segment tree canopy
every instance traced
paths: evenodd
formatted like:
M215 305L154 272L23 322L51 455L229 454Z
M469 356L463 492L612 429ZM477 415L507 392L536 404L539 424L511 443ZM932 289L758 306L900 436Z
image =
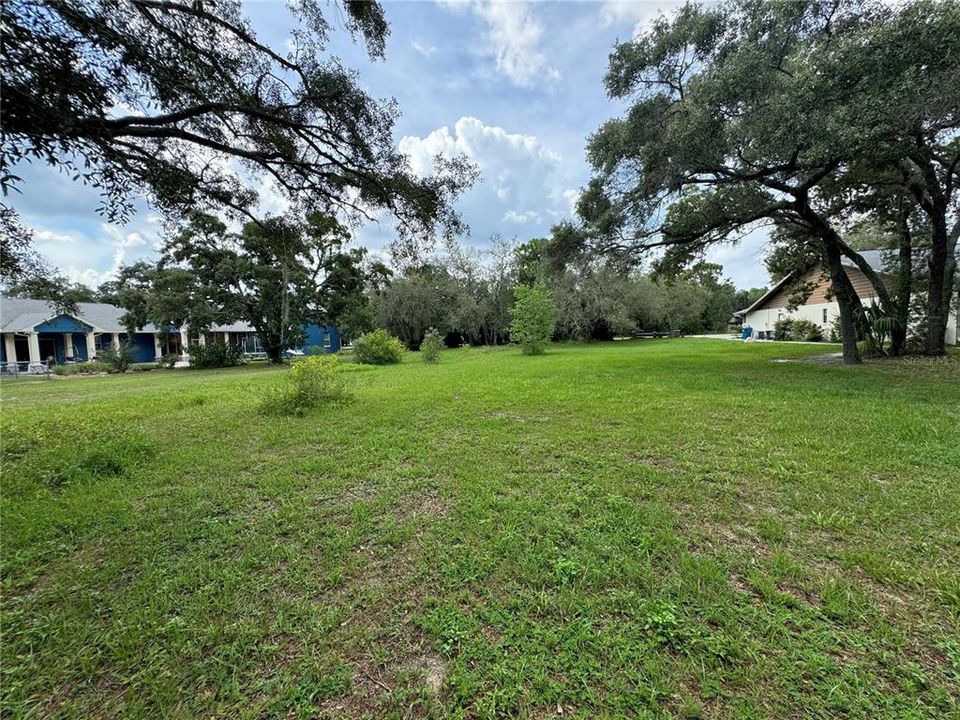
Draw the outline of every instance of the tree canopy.
M716 242L733 241L760 222L794 226L816 241L829 270L844 321L844 352L848 360L857 361L855 318L860 303L841 265L841 255L849 256L879 285L877 276L842 236L852 194L865 184L890 183L877 168L898 171L894 183L915 183L931 174L923 163L932 164L942 194L956 173L960 52L960 14L956 3L917 2L903 9L868 0L805 0L788 4L739 0L707 7L688 3L670 18L660 16L645 33L614 48L605 82L610 96L631 102L624 116L607 121L589 140L588 157L596 173L577 204L583 226L568 247L631 257L659 247L663 265L683 266ZM940 274L952 267L949 248L931 260L940 263Z
M304 326L311 323L337 323L342 314L363 303L366 279L362 265L364 250L344 248L350 237L346 229L334 219L315 212L302 223L278 216L245 224L240 232L231 232L221 220L195 211L165 243L161 260L158 264L140 263L122 271L116 296L127 311L127 322L133 330L151 322L160 329L188 326L192 332L205 332L212 324L228 324L241 319L254 327L270 359L278 363L284 351L301 343Z
M103 189L103 212L112 220L124 220L132 210L132 198L145 194L163 211L219 207L253 218L258 194L253 188L267 182L298 206L359 220L387 210L395 219L400 243L458 232L462 226L450 200L473 179L473 169L460 157L438 161L435 176L417 177L394 144L393 127L399 111L394 101L374 99L360 87L358 75L326 52L333 26L327 17L335 13L373 58L383 58L388 26L379 2L294 0L288 4L297 22L289 52L276 51L257 38L238 0L203 2L179 0L11 0L0 7L2 153L0 157L0 184L5 192L18 187L17 167L20 162L42 161L70 172L77 180Z

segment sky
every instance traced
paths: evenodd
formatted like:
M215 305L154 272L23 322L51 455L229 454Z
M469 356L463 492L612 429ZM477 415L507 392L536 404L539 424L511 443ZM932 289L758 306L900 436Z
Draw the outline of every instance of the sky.
M410 157L413 170L425 172L437 152L464 153L480 170L481 180L458 200L458 207L471 230L460 242L484 250L494 234L521 242L548 234L550 226L572 215L572 206L590 176L585 154L586 139L605 121L622 113L625 106L606 97L602 82L610 52L615 42L627 40L661 12L669 12L675 3L663 2L598 0L594 2L491 2L484 0L446 0L406 2L388 0L384 4L391 30L384 61L371 61L346 32L333 33L329 51L360 72L360 85L375 97L397 99L402 114L395 128L397 146ZM160 219L145 202L137 202L138 212L125 225L109 224L96 212L101 200L98 190L73 182L70 177L44 165L19 167L22 194L6 198L35 232L37 248L69 278L93 286L111 278L121 265L154 257L162 231ZM762 260L765 231L759 229L736 245L713 249L707 259L724 265L725 275L739 287L759 287L769 282ZM293 21L282 0L245 0L244 7L259 38L279 50L289 42ZM391 239L389 222L369 224L354 231L355 242L377 254ZM267 211L283 208L280 199L267 197L261 208Z

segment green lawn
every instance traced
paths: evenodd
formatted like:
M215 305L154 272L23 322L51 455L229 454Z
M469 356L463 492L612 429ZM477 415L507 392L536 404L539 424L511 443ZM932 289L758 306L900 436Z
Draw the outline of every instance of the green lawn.
M2 385L2 716L7 717L520 717L899 718L960 716L960 356L941 362L880 362L852 368L807 359L832 348L692 339L554 347L544 356L524 357L515 348L447 351L435 367L410 354L401 367L345 367L352 400L299 419L263 418L257 400L283 370L177 371Z

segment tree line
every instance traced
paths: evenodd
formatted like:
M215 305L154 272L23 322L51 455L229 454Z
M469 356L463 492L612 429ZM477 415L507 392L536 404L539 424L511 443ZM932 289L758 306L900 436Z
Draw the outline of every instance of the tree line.
M20 164L41 160L102 191L107 219L124 220L140 195L188 231L168 240L161 263L125 270L120 281L132 322L154 314L165 322L177 313L144 301L150 287L170 287L198 327L209 321L206 308L252 323L273 349L289 342L292 323L321 313L354 328L378 321L417 343L422 323L414 318L423 297L438 301L436 321L473 342L502 342L509 272L490 269L535 258L561 309L560 337L602 337L635 323L716 330L731 292L702 261L711 245L736 241L759 224L771 226L774 267L791 272L819 262L825 269L840 309L844 360L859 363L858 337L872 322L891 328L890 352L904 351L909 322L922 329L924 352L942 355L949 310L958 285L956 250L960 232L960 1L804 0L785 2L690 3L652 21L644 32L614 47L604 81L607 93L628 109L602 125L586 142L592 177L580 196L575 217L553 228L549 239L477 267L459 250L438 265L429 250L467 230L454 208L456 197L476 179L476 169L460 157L437 157L432 175L416 175L393 141L397 104L373 98L362 89L358 76L327 51L334 17L375 60L382 60L389 28L380 3L299 1L291 6L298 22L287 52L278 52L257 39L238 0L209 4L159 0L11 1L0 6L0 126L0 190L17 190ZM31 235L10 208L0 208L0 283L41 290L66 307L72 299L31 248ZM392 217L398 232L390 250L403 273L366 266L362 251L317 242L317 233L337 237L380 212ZM866 312L847 275L844 261L854 262L875 289L880 312ZM269 184L292 206L288 218L264 218L258 208L258 190ZM872 268L861 253L864 233L892 247L885 273ZM276 308L283 322L269 324L261 306ZM714 305L693 311L704 296ZM654 277L641 271L653 259Z
M507 242L494 238L488 251L469 250L454 244L425 263L407 268L370 294L368 324L387 329L415 349L429 328L435 328L445 335L449 344L465 343L473 345L509 343L511 314L518 288L542 284L552 297L555 310L554 340L607 340L639 330L678 330L684 333L723 331L734 312L747 306L763 294L763 289L737 290L731 282L722 278L722 267L704 262L668 279L638 268L625 272L606 261L581 258L575 266L558 267L551 262L549 250L553 238L536 238L525 243Z

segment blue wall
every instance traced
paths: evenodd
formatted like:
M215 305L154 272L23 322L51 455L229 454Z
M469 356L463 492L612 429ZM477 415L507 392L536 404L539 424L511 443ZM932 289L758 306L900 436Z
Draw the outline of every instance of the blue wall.
M90 332L92 328L70 316L66 315L61 315L53 319L44 323L35 326L34 331L38 333L85 333Z
M133 336L133 363L153 362L156 358L156 354L154 342L154 334L138 333ZM127 336L123 335L120 337L124 338Z
M80 361L87 360L87 354L86 335L81 333L73 333L74 359Z
M305 334L305 338L302 349L305 354L311 354L313 346L324 347L325 352L331 353L335 353L339 351L341 347L340 336L338 331L333 325L308 325L304 327ZM325 347L324 338L325 334L329 335L329 346Z

